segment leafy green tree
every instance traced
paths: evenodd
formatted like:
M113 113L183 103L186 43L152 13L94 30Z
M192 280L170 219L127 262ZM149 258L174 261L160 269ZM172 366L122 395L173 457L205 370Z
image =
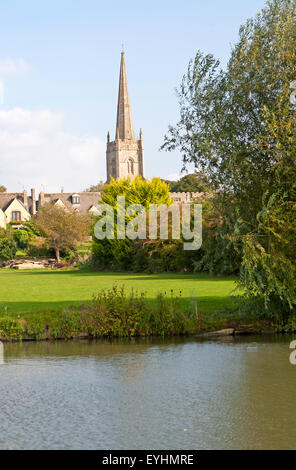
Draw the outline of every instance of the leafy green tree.
M116 182L113 178L110 183L106 185L103 192L101 202L109 204L116 209L117 203L117 196L125 196L126 207L132 204L142 204L147 210L150 204L161 204L170 205L171 201L169 193L169 186L159 178L153 178L151 182L148 180L144 180L138 176L133 180L128 179L130 178L122 179Z
M87 192L101 192L104 188L105 185L103 181L102 180L96 185L92 185L84 191Z
M116 269L126 269L131 268L131 260L135 244L127 238L122 240L117 238L117 197L124 196L126 209L129 205L136 204L141 204L147 211L150 204L159 204L170 205L171 201L169 193L169 186L159 178L154 178L151 182L140 177L136 177L133 181L128 178L116 181L112 178L110 184L106 185L102 194L102 198L101 202L110 205L114 210L114 216L115 237L112 241L108 239L98 240L94 237L93 242L93 252L95 260L102 266L107 266ZM125 216L125 226L132 217Z
M295 0L270 0L262 11L253 19L248 20L240 30L238 43L234 47L226 71L221 70L219 62L210 55L203 56L199 51L189 66L178 93L180 105L180 119L176 126L170 127L162 147L168 151L178 148L182 151L184 165L190 162L207 173L211 182L219 190L213 204L220 207L223 223L219 231L225 246L231 238L234 248L242 255L241 283L249 296L264 299L266 306L276 305L282 313L288 313L295 308L296 301L295 248L295 147L296 112L290 104L290 82L296 78L296 30L295 26L296 4Z
M49 247L54 249L57 261L60 262L61 251L77 247L77 244L85 239L89 235L91 227L90 224L90 218L80 214L76 211L50 204L46 204L39 209L35 220L37 229L39 229L47 240Z
M0 186L0 193L6 192L7 188L5 186L1 185Z
M184 176L177 181L166 181L170 188L170 192L207 192L211 190L210 185L205 174L199 172L197 173L189 174Z

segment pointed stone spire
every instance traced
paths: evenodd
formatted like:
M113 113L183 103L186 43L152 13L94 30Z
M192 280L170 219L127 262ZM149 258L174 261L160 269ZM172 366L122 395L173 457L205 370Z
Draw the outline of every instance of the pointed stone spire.
M134 132L133 128L131 110L129 97L128 88L124 55L124 51L121 54L121 59L120 76L119 85L118 104L117 115L116 136L116 140L129 140L134 141Z

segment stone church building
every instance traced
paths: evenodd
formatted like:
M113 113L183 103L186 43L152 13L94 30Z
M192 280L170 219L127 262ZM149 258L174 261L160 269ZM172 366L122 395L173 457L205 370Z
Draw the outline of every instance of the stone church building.
M112 177L116 180L128 177L133 179L138 175L144 178L144 151L142 131L140 129L139 139L135 140L130 102L126 72L124 52L121 52L121 58L118 99L117 114L117 119L115 140L110 142L110 135L108 131L106 160L107 166L107 183L109 183Z
M122 52L121 57L118 98L116 132L114 141L110 141L110 135L108 131L107 140L106 162L107 170L107 183L109 183L112 176L115 180L128 177L133 179L138 175L144 178L144 150L142 130L140 130L138 141L135 139L128 88L124 52ZM30 197L25 189L22 193L0 193L0 228L6 228L7 224L11 223L15 228L21 227L24 222L34 216L42 205L46 203L56 204L62 207L74 209L82 213L88 213L95 214L97 205L99 204L101 197L101 192L95 192L65 193L62 191L59 193L48 193L40 192L38 200L36 199L35 190L32 188ZM198 198L203 193L193 193L171 193L171 198L177 203L189 203Z

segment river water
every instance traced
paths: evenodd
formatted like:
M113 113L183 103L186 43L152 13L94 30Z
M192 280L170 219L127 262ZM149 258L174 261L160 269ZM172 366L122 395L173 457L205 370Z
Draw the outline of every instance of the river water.
M47 342L15 344L4 344L4 364L0 366L0 449L230 449L296 449L296 366L292 366L289 361L291 337L277 337L200 341L192 339L181 339L138 341Z

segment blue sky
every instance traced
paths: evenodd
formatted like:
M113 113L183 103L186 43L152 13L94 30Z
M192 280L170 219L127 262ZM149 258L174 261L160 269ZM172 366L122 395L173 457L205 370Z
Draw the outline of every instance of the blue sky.
M183 165L179 153L158 152L169 123L174 124L178 118L178 107L174 89L180 82L189 61L199 49L206 53L212 53L226 65L232 46L237 40L239 27L247 18L255 15L266 3L262 0L237 1L233 0L183 0L142 1L60 0L2 0L0 7L0 134L0 184L4 184L10 192L32 187L49 191L59 191L63 186L66 191L78 191L105 178L105 145L107 130L114 138L121 44L124 43L127 71L135 132L142 126L144 139L146 176L177 177Z

